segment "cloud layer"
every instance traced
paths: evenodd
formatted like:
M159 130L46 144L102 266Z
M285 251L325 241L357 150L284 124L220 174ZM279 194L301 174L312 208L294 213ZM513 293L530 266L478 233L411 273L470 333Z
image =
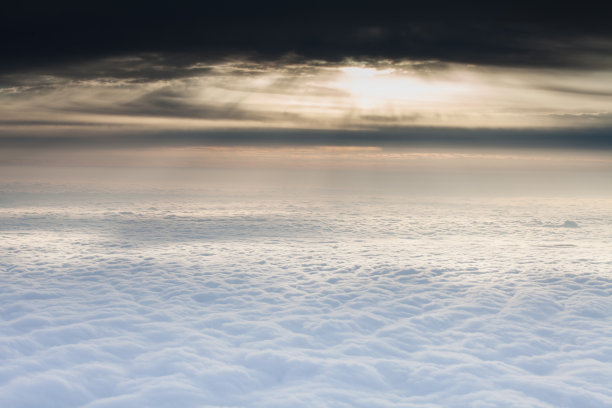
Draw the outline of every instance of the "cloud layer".
M529 147L576 147L609 148L607 133L612 121L609 109L612 93L610 73L605 71L540 70L489 68L427 61L379 62L347 61L341 64L317 62L299 63L287 61L261 62L230 60L214 64L198 63L178 70L173 61L157 55L108 58L56 69L45 73L24 73L5 75L0 95L0 143L4 145L40 146L51 145L138 145L227 144L254 143L387 145L391 144Z
M111 2L102 3L12 4L4 6L5 21L0 32L3 38L12 38L3 45L3 71L11 71L39 66L70 65L76 61L140 53L180 54L184 60L194 62L233 55L250 55L261 59L274 60L287 54L327 61L340 61L346 58L401 59L429 59L483 65L512 66L609 66L609 44L612 34L609 26L610 8L599 4L595 7L557 4L542 2L491 4L484 2L461 3L446 1L429 4L382 2L374 6L343 2L310 1L305 3L265 2L202 3L192 2Z
M13 407L37 407L53 403L62 407L180 406L251 406L460 407L474 405L552 407L595 407L611 405L611 303L610 258L606 238L610 236L610 201L531 198L527 200L422 200L395 196L339 194L328 191L273 190L256 192L210 189L188 197L161 193L120 195L68 192L63 184L46 193L3 191L0 264L3 284L0 302L0 404ZM575 222L578 228L563 228L565 220Z
M22 144L33 148L70 143L78 144L115 144L118 139L129 144L171 145L190 141L196 145L258 140L294 144L322 143L387 144L389 140L406 144L443 144L531 146L608 148L610 138L603 135L611 128L610 47L612 40L609 7L588 8L538 2L488 5L451 2L414 5L380 4L376 7L327 2L289 3L233 2L231 6L219 4L105 2L100 4L6 5L3 9L7 19L0 29L0 35L11 40L3 43L0 73L0 145ZM489 129L488 134L463 137L461 129ZM550 133L531 133L531 129L564 129L557 139ZM496 131L510 128L517 130L517 138ZM284 139L275 132L281 128L291 134ZM442 137L429 128L447 128Z

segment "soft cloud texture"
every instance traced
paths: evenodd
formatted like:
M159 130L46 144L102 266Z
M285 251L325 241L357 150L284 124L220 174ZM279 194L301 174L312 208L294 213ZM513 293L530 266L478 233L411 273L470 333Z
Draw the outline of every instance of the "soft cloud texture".
M408 187L404 194L368 194L363 189L346 193L320 184L266 188L260 183L248 183L249 171L239 176L251 188L225 186L216 173L202 173L186 196L171 189L109 193L104 187L83 192L62 182L52 185L3 185L0 230L2 290L0 294L0 404L18 408L54 405L66 407L183 406L275 407L279 406L460 407L473 405L549 407L598 407L612 405L610 341L612 337L609 238L610 230L609 200L543 198L538 192L527 199L424 198ZM575 222L578 228L561 228L566 221Z

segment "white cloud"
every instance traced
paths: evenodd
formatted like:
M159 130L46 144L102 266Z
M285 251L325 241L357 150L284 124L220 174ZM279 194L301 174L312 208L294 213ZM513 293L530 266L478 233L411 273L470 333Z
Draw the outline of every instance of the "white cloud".
M404 196L375 196L292 190L229 193L216 187L193 195L68 193L21 194L4 189L0 216L0 271L3 284L0 293L0 405L13 407L230 406L240 407L307 406L397 407L404 406L605 406L612 405L610 341L612 337L610 254L605 241L610 235L610 200L544 199L421 200ZM569 219L578 223L581 228L546 228Z

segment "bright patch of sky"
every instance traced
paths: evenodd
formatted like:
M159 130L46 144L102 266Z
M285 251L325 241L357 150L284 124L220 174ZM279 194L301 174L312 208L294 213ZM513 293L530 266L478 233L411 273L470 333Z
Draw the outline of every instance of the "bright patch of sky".
M80 80L59 75L33 76L12 76L11 85L0 89L0 132L7 134L27 134L70 133L84 135L95 133L173 129L186 130L219 128L364 129L383 126L430 126L502 128L598 127L609 126L612 120L609 108L612 102L612 73L608 71L574 71L566 69L545 69L495 68L456 64L444 64L433 61L394 63L389 62L365 63L348 61L341 65L319 63L299 64L260 64L235 61L190 68L194 75L184 74L179 78L146 79L131 77L127 67L124 77L100 77ZM100 64L121 64L126 62L109 60Z

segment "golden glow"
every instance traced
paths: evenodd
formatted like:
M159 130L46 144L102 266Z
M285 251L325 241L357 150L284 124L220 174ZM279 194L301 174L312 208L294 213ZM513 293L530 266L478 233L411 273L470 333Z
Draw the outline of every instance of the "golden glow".
M608 126L612 125L612 72L539 71L504 68L488 68L451 64L440 67L432 63L363 63L347 61L344 65L272 65L231 62L210 66L208 73L192 77L144 82L119 79L78 81L52 77L36 78L35 85L0 89L0 132L43 134L55 131L64 134L115 133L119 130L129 132L176 130L267 128L334 129L365 129L386 126L427 126L513 128Z
M381 69L358 67L344 67L339 70L344 74L335 83L336 88L348 91L363 109L372 109L394 105L410 105L416 110L424 104L434 103L448 103L455 97L466 91L462 84L449 82L425 80L414 75L410 75L391 69Z

